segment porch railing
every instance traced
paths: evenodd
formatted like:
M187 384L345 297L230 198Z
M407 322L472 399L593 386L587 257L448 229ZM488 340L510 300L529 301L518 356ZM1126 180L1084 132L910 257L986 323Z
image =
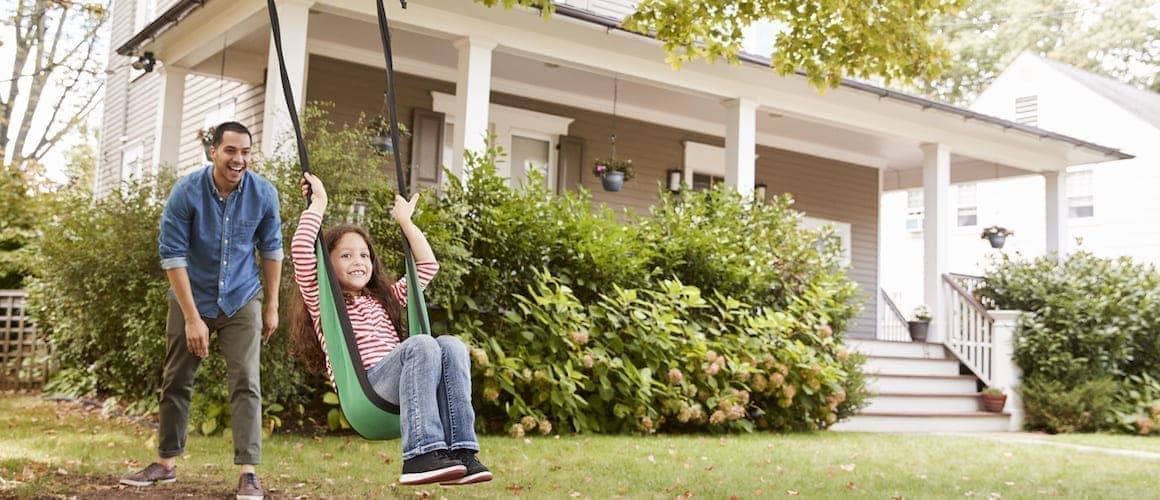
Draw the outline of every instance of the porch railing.
M986 282L985 277L980 276L956 273L948 273L948 276L952 277L956 282L981 304L989 310L997 308L988 299L979 297L978 290L984 286Z
M911 342L910 338L908 324L906 319L892 299L883 289L880 289L880 295L886 307L882 308L883 315L880 319L880 326L877 336L878 340L902 342Z
M962 285L956 275L944 274L943 279L944 293L947 302L945 328L946 335L944 342L950 351L986 385L992 385L993 363L994 320L985 306L978 301L967 288Z
M27 295L23 290L0 290L0 389L39 389L46 383L54 367L51 346L39 333L26 312L25 306Z

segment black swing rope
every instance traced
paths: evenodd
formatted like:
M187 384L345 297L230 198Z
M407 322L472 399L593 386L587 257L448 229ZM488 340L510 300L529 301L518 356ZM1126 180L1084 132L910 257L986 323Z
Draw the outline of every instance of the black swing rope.
M269 18L278 61L282 87L287 108L294 130L301 169L305 174L310 172L309 159L286 66L278 14L275 0L267 0ZM381 0L377 0L379 26L386 56L389 111L392 146L398 182L398 191L404 198L408 197L406 180L401 164L397 126L397 109L395 101L393 66L387 20L384 6ZM390 413L399 414L399 408L378 395L368 380L349 317L345 306L335 306L342 327L343 335L361 388L367 399L377 407ZM326 273L331 290L341 290L341 286L328 259L322 258L320 264ZM420 314L420 334L430 334L429 321L426 314ZM413 262L410 246L404 234L403 238L404 262ZM315 242L321 242L322 234L321 228ZM405 0L401 0L402 6L406 7Z

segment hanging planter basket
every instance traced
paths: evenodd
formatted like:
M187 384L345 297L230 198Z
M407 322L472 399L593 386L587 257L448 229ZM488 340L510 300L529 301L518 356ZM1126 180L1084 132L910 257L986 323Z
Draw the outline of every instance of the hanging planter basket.
M610 192L619 192L622 186L625 178L623 172L617 172L610 172L601 177L603 189Z
M1008 236L1013 236L1014 232L1006 228L999 226L991 226L986 228L982 231L981 238L989 241L992 248L999 249L1005 245L1005 241Z
M614 192L620 191L624 182L630 180L634 177L634 172L631 160L603 159L597 159L593 168L593 173L601 179L602 185L605 191Z

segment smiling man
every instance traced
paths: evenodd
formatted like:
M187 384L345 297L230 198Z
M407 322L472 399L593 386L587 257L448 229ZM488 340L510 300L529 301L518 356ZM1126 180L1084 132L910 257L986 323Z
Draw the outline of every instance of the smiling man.
M237 496L238 500L264 497L255 470L261 455L261 397L259 372L260 348L263 338L268 339L278 326L278 287L283 256L278 196L273 184L250 170L252 136L246 127L236 122L226 122L215 127L211 150L212 165L179 179L171 192L161 218L159 241L161 264L171 284L166 332L167 346L160 403L159 460L144 469L120 479L124 485L145 486L176 481L175 459L184 452L192 389L197 368L208 353L210 332L217 332L217 342L227 364L235 464L241 466Z

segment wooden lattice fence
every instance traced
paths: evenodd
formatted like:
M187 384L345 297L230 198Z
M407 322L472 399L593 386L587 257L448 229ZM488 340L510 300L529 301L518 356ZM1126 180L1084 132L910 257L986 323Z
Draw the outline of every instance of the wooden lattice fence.
M26 311L27 293L21 290L0 290L0 389L39 389L44 385L54 368L51 346L35 326Z

